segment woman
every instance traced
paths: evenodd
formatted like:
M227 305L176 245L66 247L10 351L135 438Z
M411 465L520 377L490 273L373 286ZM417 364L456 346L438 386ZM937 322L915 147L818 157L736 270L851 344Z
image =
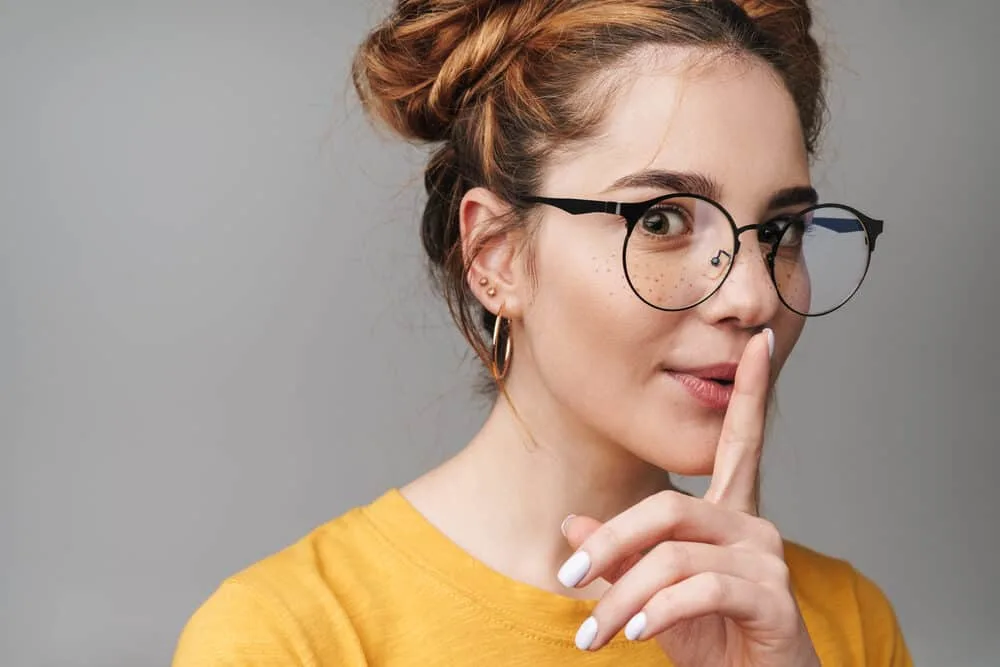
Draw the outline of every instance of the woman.
M906 665L911 663L891 606L877 586L847 564L782 539L773 525L756 515L759 464L769 391L809 317L829 313L851 298L864 277L881 223L845 205L818 206L808 171L823 110L821 61L805 0L400 0L392 16L367 37L355 60L355 84L367 109L401 136L437 145L427 168L422 240L456 321L491 373L499 398L481 430L459 455L408 485L341 516L279 553L226 581L189 622L175 655L175 667L219 665L730 665L735 666ZM672 489L669 473L713 476L704 499Z

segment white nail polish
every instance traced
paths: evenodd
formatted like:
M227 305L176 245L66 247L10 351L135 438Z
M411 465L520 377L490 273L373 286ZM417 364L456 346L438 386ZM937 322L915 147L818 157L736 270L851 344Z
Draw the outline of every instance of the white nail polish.
M628 622L624 630L625 637L629 640L637 640L642 634L646 627L647 619L645 612L639 612Z
M565 562L560 569L557 575L558 580L566 587L571 588L577 585L584 577L590 569L591 563L589 555L583 551L578 551Z
M593 643L596 637L598 629L597 621L594 617L590 617L585 620L576 633L575 642L577 648L581 650L588 650Z
M765 328L765 333L767 337L769 353L769 357L773 359L775 347L775 338L773 330L769 328Z
M567 528L568 524L575 516L574 514L570 514L565 517L560 526L560 531L565 538L567 535Z

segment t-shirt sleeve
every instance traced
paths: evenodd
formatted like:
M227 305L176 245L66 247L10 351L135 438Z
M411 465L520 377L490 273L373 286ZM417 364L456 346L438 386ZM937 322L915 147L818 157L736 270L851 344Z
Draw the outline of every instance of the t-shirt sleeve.
M240 581L231 579L224 582L193 615L181 632L171 667L315 667L328 664L344 667L365 667L366 661L349 620L341 609L324 618L323 627L309 627L308 619L296 619L280 601Z
M892 605L882 590L870 579L855 569L855 585L864 636L866 665L874 667L913 667L913 662Z

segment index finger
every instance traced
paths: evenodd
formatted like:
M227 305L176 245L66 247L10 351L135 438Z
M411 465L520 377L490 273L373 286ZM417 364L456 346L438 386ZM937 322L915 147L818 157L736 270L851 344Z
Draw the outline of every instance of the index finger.
M711 480L705 499L716 504L755 515L757 511L758 479L766 416L767 400L770 382L770 360L772 355L774 335L770 328L751 339L743 353L736 374L732 397L725 416L716 454Z

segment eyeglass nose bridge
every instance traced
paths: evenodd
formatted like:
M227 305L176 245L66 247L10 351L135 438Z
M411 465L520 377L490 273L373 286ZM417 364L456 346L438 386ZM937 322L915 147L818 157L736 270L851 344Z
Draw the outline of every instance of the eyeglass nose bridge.
M759 238L762 230L768 230L774 237L770 243L770 247L764 258L767 274L771 286L780 302L786 303L781 296L775 272L775 260L778 248L784 231L778 224L777 220L768 220L763 222L741 226L737 226L731 221L734 242L732 256L724 249L720 249L715 256L709 260L713 267L719 267L722 263L722 257L725 256L728 264L721 279L712 291L698 303L703 303L717 294L730 279L735 262L742 245L740 236L749 231L755 231Z
M764 259L768 267L772 274L771 277L773 281L774 262L778 246L781 240L783 231L774 220L770 220L762 222L739 227L733 226L734 242L733 255L728 260L735 263L735 259L742 246L741 236L748 231L755 231L759 237L762 230L768 230L775 237L770 243L770 248ZM717 266L716 258L713 258L712 263ZM768 242L759 239L763 244Z

